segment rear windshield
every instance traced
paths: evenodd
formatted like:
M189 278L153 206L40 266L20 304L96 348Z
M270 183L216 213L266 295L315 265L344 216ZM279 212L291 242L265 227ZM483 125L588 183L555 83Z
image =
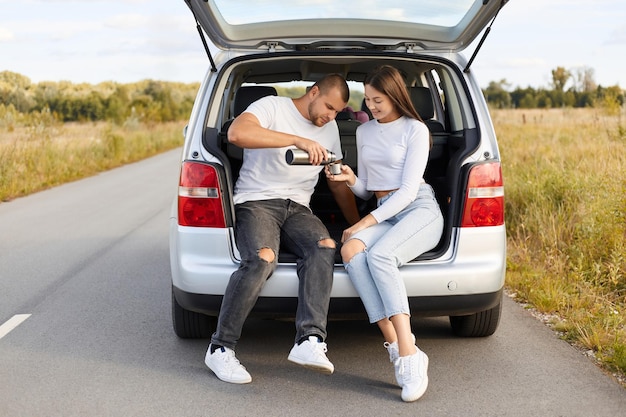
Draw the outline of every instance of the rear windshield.
M214 0L225 21L232 25L300 19L331 18L377 19L400 22L410 22L452 27L457 25L473 4L475 0L434 0L418 2L414 2L403 0L387 0L383 2L376 2L354 3L350 6L340 1L329 2L325 1L305 1L299 0L288 2L281 0L265 0L261 2L257 0Z

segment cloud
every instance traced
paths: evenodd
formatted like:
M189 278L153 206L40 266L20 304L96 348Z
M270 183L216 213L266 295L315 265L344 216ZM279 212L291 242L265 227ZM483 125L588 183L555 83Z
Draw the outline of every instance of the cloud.
M544 59L536 57L516 57L503 61L503 65L508 67L521 68L535 68L544 66L546 63Z
M0 42L10 41L13 40L14 36L14 34L9 30L5 28L0 27Z
M622 25L622 26L615 29L611 32L608 39L604 42L604 45L621 45L626 44L626 25Z
M11 39L22 41L31 41L41 43L41 42L65 40L79 35L92 33L95 30L99 29L100 25L97 21L85 21L48 20L39 19L28 21L19 20L12 22L15 32ZM0 27L0 41L2 37Z
M141 28L148 26L150 19L140 14L120 14L110 18L105 21L105 26L117 29L123 29L121 30Z

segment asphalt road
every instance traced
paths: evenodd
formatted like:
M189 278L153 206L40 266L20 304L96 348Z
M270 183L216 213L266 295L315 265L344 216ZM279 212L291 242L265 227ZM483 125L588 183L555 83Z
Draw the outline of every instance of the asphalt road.
M179 149L129 166L0 205L0 327L0 400L0 416L361 416L626 416L626 390L513 301L505 299L501 325L493 337L478 339L453 338L446 318L413 320L419 346L430 356L430 386L423 398L412 404L403 403L393 382L393 372L376 329L362 321L332 322L329 327L328 354L337 371L331 376L317 374L286 361L293 339L293 323L286 321L248 320L237 354L254 378L251 384L240 386L220 382L202 363L208 340L180 340L173 334L170 317L170 292L167 224L170 204L176 190Z

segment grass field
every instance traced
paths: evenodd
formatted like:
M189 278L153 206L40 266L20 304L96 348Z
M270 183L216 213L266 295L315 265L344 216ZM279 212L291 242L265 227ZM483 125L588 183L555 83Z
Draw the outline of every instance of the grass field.
M507 286L517 299L530 305L566 339L587 351L622 380L626 367L626 208L626 134L624 114L604 109L554 109L550 110L493 110L492 114L502 156L505 182L508 253Z
M624 382L623 376L626 371L626 171L626 117L623 110L607 109L491 110L502 156L505 181L508 252L507 284L509 293L532 309L567 340L583 349ZM181 145L184 122L154 125L135 123L118 126L106 123L84 124L62 124L46 118L25 124L0 125L0 201L5 201L132 162Z
M116 167L139 160L182 145L183 139L182 130L186 122L174 122L158 124L127 123L124 127L104 122L92 123L70 123L64 124L47 121L46 123L0 129L0 201L6 201L57 185L89 176Z

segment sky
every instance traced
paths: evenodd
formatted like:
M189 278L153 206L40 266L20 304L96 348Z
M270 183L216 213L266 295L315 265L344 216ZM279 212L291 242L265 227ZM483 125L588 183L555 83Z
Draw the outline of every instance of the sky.
M208 67L209 62L195 27L195 22L184 0L0 0L0 71L9 70L29 77L32 82L69 80L74 83L84 82L94 84L109 80L126 83L149 79L190 83L201 81ZM572 71L591 67L596 83L606 87L617 85L626 89L626 3L622 0L511 0L502 9L472 67L480 86L485 87L492 81L506 80L511 89L518 87L551 88L551 70L561 66ZM477 40L463 52L469 59Z

